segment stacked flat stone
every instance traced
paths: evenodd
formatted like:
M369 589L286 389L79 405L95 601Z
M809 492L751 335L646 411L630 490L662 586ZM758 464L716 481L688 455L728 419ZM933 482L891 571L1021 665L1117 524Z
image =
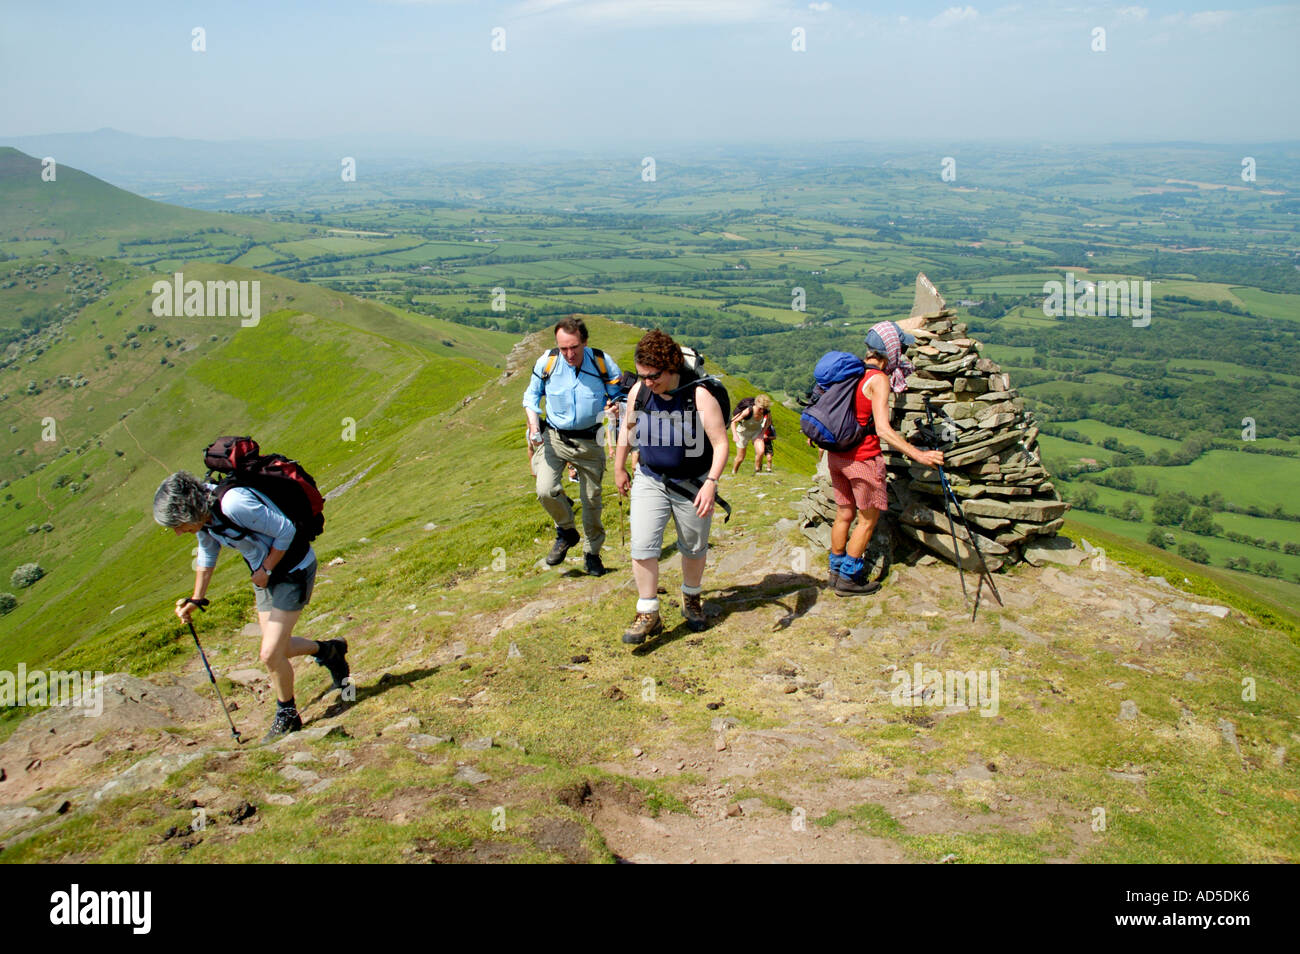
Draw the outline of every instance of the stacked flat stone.
M1024 559L1024 547L1055 536L1063 524L1067 504L1061 500L1041 460L1033 416L998 365L980 354L981 344L968 336L966 324L953 321L954 315L925 276L919 274L913 315L928 316L907 356L917 368L907 379L908 391L893 397L892 426L916 447L929 448L918 430L926 424L925 395L930 399L936 429L945 445L945 472L990 570ZM890 517L875 536L887 530L893 550L921 547L948 561L973 570L979 563L960 518L953 512L957 548L948 524L939 474L884 446L889 478ZM816 483L798 507L805 535L829 548L829 525L836 511L823 463Z

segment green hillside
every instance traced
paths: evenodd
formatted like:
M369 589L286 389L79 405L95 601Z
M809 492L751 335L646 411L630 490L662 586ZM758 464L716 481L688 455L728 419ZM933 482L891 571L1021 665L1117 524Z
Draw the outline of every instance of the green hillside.
M873 244L817 213L760 216L772 242L760 248L735 191L715 197L735 215L708 228L607 219L600 230L556 228L551 217L408 205L348 214L348 237L318 241L326 229L208 215L152 241L170 210L60 169L60 181L82 188L80 211L10 175L0 187L20 205L0 269L0 424L11 437L0 460L0 588L14 591L18 606L0 618L0 666L114 671L123 690L105 724L62 709L0 711L0 862L548 861L1295 862L1295 725L1300 713L1294 583L1196 563L1142 542L1157 492L1227 490L1237 475L1237 503L1277 504L1297 461L1193 443L1182 422L1215 417L1229 431L1244 414L1204 388L1171 389L1163 363L1185 344L1175 335L1126 339L1126 348L1047 323L1025 302L995 322L1009 370L1046 418L1084 424L1043 443L1073 469L1068 491L1098 478L1097 506L1138 508L1140 520L1074 510L1066 529L1106 548L1077 566L1017 566L998 576L1001 606L986 594L973 623L954 570L939 562L895 567L876 596L841 600L823 589L824 562L791 520L815 468L791 410L778 405L776 474L723 479L734 517L715 521L705 582L706 632L690 633L681 619L674 531L664 538L664 636L634 652L617 640L635 605L626 540L628 512L606 475L607 577L584 576L579 553L554 569L541 563L554 529L537 503L524 452L521 395L556 314L596 311L667 329L763 387L807 379L811 351L859 344L864 323L900 313L920 248L946 270L962 268L963 234L896 238L877 219ZM205 444L233 432L303 461L330 495L316 590L296 634L349 639L355 699L329 691L323 670L299 659L297 696L308 730L267 748L229 746L224 718L172 604L192 583L192 542L155 526L149 512L154 487L172 469L199 469ZM225 553L197 626L242 732L259 736L269 715L245 567ZM194 281L259 282L261 321L155 315L153 283L175 269ZM1001 677L992 699L894 698L895 677L916 668ZM1294 560L1292 506L1281 516L1218 512L1226 531L1266 540L1241 547ZM802 275L823 327L795 326L784 312L791 282L778 261L832 274L845 292ZM592 340L627 368L642 327L589 315ZM988 288L1034 287L1042 261L989 265ZM1238 316L1272 376L1285 360ZM7 586L8 573L32 561L46 571L30 588ZM1260 410L1262 449L1288 451L1280 429ZM160 723L141 698L189 700ZM479 240L514 217L531 234ZM726 376L733 402L757 390L747 379ZM497 281L510 290L506 313L488 304ZM196 802L211 811L203 832L188 829ZM1182 525L1169 531L1181 545L1201 538ZM1083 456L1106 463L1102 473L1076 468ZM1264 380L1256 397L1288 394Z
M19 607L0 619L0 665L48 657L113 624L151 614L184 583L190 553L151 521L149 505L158 482L174 469L200 470L202 447L221 433L251 433L268 449L303 460L326 491L367 467L372 481L393 468L406 447L439 445L430 421L497 373L513 340L502 333L465 328L253 272L221 266L195 266L185 271L191 278L260 281L263 316L257 327L241 328L240 318L159 318L151 313L151 275L119 279L103 297L60 328L59 335L0 370L0 425L10 433L12 450L0 461L6 483L0 503L5 578L19 564L38 561L49 575L20 595ZM330 528L349 525L349 498L330 507ZM422 485L406 499L435 495L434 485Z
M1235 612L1220 620L1150 575L1162 575L1217 603L1224 591L1157 552L1130 555L1108 536L1105 566L1018 568L998 580L1005 607L988 600L972 624L949 566L896 567L878 599L838 600L816 585L823 569L788 521L813 464L791 446L773 475L723 481L736 513L716 529L705 586L710 629L689 634L673 601L680 574L667 534L665 638L634 653L617 641L634 605L617 504L607 481L608 577L582 576L579 556L554 569L538 566L551 530L533 496L519 436L519 398L540 334L464 403L392 438L392 459L332 504L323 568L302 634L349 638L357 701L338 701L316 666L300 665L300 704L314 732L264 749L229 747L219 709L167 732L135 731L141 750L119 753L24 800L39 813L4 834L2 861L278 862L561 860L1265 862L1299 858L1287 742L1297 712L1295 646L1282 624ZM170 591L160 582L148 609L103 629L58 658L63 666L127 668L209 693L185 632L164 613ZM968 704L914 709L891 703L892 672L919 667L1002 672L996 719ZM197 621L221 674L257 666L246 580L226 564L213 610ZM196 759L155 788L91 801L84 792L160 747ZM241 730L253 732L266 712L253 687L223 681ZM623 362L640 331L593 318L592 340ZM189 577L177 540L164 539L156 553L161 578ZM209 808L209 828L189 836L191 798ZM225 820L242 800L258 809L242 826ZM1258 701L1240 702L1242 674L1259 683ZM778 431L792 421L778 408Z

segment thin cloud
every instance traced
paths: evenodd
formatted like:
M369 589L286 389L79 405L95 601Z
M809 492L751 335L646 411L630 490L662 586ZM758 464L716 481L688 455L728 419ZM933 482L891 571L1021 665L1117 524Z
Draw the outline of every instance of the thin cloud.
M770 19L787 11L787 5L776 0L525 0L513 9L511 15L517 18L557 15L581 22L605 26L630 24L671 26L684 24L739 23Z
M964 7L951 7L930 21L929 26L936 28L944 28L975 20L979 15L976 9L969 5Z
M1188 20L1192 28L1203 29L1216 28L1222 26L1232 17L1232 13L1228 11L1205 11L1193 13Z

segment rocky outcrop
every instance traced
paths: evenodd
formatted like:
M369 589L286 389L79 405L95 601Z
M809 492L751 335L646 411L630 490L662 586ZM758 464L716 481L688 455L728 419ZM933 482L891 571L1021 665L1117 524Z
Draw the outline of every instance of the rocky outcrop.
M957 322L934 286L921 273L911 315L928 317L908 355L917 370L908 378L908 391L894 397L892 423L903 437L920 447L935 446L927 425L926 401L934 418L934 432L945 455L945 474L991 571L1023 559L1025 546L1055 537L1067 508L1050 480L1037 448L1038 429L1009 378L996 363L982 356L982 344L967 335L967 325ZM955 537L948 524L939 474L886 447L890 511L873 541L874 561L879 567L882 552L923 550L969 569L979 566L972 542L954 512ZM800 522L806 537L827 548L835 507L823 461L817 481L799 505Z

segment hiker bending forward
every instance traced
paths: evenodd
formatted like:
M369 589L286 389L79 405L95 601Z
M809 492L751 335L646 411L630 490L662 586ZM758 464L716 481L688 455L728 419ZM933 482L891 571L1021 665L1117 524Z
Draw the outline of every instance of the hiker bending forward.
M221 547L235 548L249 565L261 635L260 659L268 670L278 703L267 741L302 728L294 697L295 673L289 658L309 655L329 670L335 687L341 689L349 675L346 639L318 641L292 636L292 630L312 594L318 564L311 544L294 546L295 524L264 496L247 487L233 487L218 501L217 488L182 470L163 481L154 497L153 512L156 522L180 535L194 532L199 550L193 595L176 600L175 615L188 624L196 607L207 606L206 594Z
M729 449L721 405L694 373L684 369L682 352L670 336L657 329L645 335L636 346L635 361L638 381L631 391L615 456L615 479L619 494L630 495L630 552L638 595L634 622L622 638L625 643L638 644L662 630L657 593L663 536L670 514L675 522L682 567L682 608L688 626L698 632L706 626L701 593L711 521L717 495L718 480L725 470ZM640 455L634 481L626 470L629 442L634 439Z
M599 555L605 536L601 517L603 480L606 463L597 435L602 413L616 414L615 401L621 396L617 385L622 372L605 353L587 346L588 332L583 320L571 317L560 320L554 328L556 348L538 358L522 403L528 420L528 441L540 451L531 458L536 470L536 496L556 526L556 540L545 560L551 567L562 563L569 549L579 541L572 502L562 489L562 477L566 464L577 469L585 537L584 552L586 573L599 576L606 572ZM545 421L542 417L541 399L545 399Z
M761 472L763 459L767 453L767 433L771 425L770 409L772 400L766 395L760 395L755 398L742 400L738 405L731 421L732 430L737 450L737 456L732 469L732 475L737 475L750 443L755 446L755 456L754 465L756 474ZM771 471L770 460L767 471Z
M837 511L831 534L828 584L841 596L868 594L877 591L881 584L866 579L863 558L882 512L888 509L885 465L881 450L881 441L927 467L936 468L944 463L941 451L921 451L909 443L891 426L890 394L906 390L906 374L914 369L902 354L916 339L904 329L921 325L923 318L898 323L886 321L875 324L866 335L865 371L855 392L855 410L858 424L874 426L852 451L828 454L828 464ZM849 534L856 516L859 523Z

